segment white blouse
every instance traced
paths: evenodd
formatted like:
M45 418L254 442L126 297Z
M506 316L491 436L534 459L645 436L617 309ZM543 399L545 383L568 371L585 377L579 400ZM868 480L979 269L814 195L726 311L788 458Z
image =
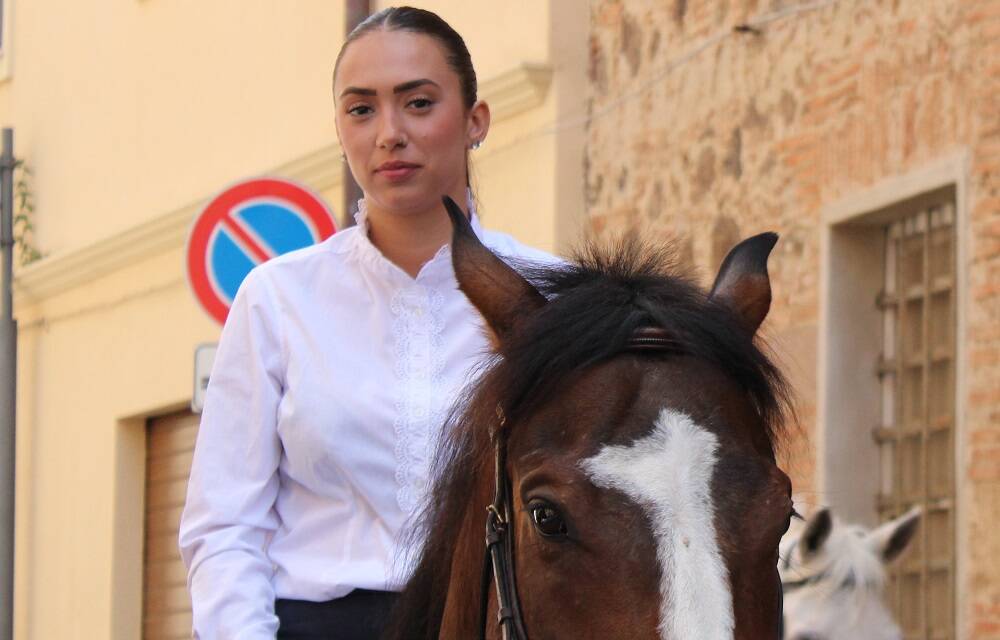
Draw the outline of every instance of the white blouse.
M273 612L275 598L323 601L343 596L355 589L400 590L410 569L401 566L408 523L428 486L428 468L445 415L488 348L481 319L456 285L449 246L444 246L413 278L385 258L368 239L363 207L354 226L317 245L275 258L252 270L239 290L222 333L202 415L179 538L192 599L195 636L204 639L274 639L279 623ZM551 262L553 258L501 234L482 230L474 214L472 227L483 242L497 253L520 261Z

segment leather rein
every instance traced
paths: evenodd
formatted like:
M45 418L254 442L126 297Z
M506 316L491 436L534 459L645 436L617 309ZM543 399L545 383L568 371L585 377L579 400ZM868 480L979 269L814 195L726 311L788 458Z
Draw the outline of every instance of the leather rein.
M517 592L514 565L512 518L511 485L506 468L507 445L509 430L505 428L506 417L499 403L496 409L497 423L491 434L495 452L494 495L493 502L487 507L486 535L485 540L486 550L482 575L480 606L480 640L486 640L490 581L494 583L498 606L497 622L501 629L501 640L528 640ZM677 344L666 330L655 327L643 327L635 330L626 345L626 351L670 351L676 349Z

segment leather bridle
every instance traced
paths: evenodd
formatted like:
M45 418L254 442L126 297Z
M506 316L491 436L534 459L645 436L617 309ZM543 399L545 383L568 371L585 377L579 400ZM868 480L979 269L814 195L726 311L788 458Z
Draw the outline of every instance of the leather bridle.
M527 640L517 592L513 561L513 539L511 509L510 483L506 471L506 455L508 432L505 427L506 419L502 407L497 404L497 424L491 435L495 453L495 486L493 502L487 507L486 538L486 551L482 576L480 614L481 640L486 639L489 592L489 584L492 575L496 589L498 608L497 616L503 640Z
M514 560L511 499L511 485L506 468L506 458L509 429L506 428L506 415L498 403L496 410L497 422L491 434L495 454L494 493L493 501L487 508L486 537L486 550L481 584L480 625L480 639L485 640L488 622L489 586L492 577L497 596L498 610L497 619L503 640L528 640L517 593ZM626 345L625 351L671 351L676 349L677 344L666 330L656 327L643 327L635 330Z

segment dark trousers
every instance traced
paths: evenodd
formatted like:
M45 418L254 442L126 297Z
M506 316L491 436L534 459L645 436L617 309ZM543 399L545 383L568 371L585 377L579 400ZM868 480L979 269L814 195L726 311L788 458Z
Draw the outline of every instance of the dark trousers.
M275 603L275 610L280 623L277 635L278 640L378 640L388 620L389 611L398 597L397 593L356 589L344 597L326 602L315 602L278 599Z

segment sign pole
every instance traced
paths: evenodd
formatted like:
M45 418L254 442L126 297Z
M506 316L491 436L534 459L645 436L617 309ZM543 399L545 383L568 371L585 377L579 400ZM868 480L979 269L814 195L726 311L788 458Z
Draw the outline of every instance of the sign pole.
M2 132L2 155L0 159L0 249L3 257L2 286L0 309L0 582L0 640L10 640L13 636L14 538L16 377L17 324L13 316L12 274L14 245L13 228L13 174L15 163L13 148L13 130L5 127Z

